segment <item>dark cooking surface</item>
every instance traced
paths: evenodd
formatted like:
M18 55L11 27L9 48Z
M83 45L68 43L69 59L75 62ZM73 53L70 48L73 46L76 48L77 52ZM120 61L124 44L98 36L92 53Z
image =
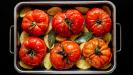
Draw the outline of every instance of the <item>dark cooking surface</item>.
M131 13L130 11L129 13L129 6L131 6L131 2L130 4L127 3L130 3L126 1L128 0L112 0L112 2L116 5L117 11L117 15L116 13L117 18L117 22L120 22L122 25L122 34L123 38L122 36L123 41L122 41L123 43L122 48L122 52L118 53L117 54L117 66L116 70L111 74L119 74L128 73L132 71L127 71L126 73L126 69L129 70L131 70L127 68L131 66L129 65L132 64L128 61L126 60L130 58L126 56L128 56L127 53L131 53L127 51L131 51L129 49L129 47L127 47L128 45L131 46L130 42L131 44L131 40L132 41L130 36L127 36L129 37L126 36L131 34L128 32L133 32L129 30L133 27L128 27L132 25L129 24L130 20L129 22L129 17ZM6 16L6 20L5 24L7 21L7 25L4 25L7 31L6 30L7 36L8 37L3 37L7 39L7 43L5 43L5 46L7 46L7 47L4 48L6 49L4 49L6 53L5 54L7 55L2 54L7 58L5 58L5 62L3 62L7 64L4 64L7 66L5 67L4 68L5 72L8 73L16 75L20 74L19 73L18 74L14 68L13 63L14 65L13 60L13 55L10 54L8 50L8 40L9 39L8 36L10 24L11 26L13 23L13 16L14 18L13 14L14 12L13 10L15 5L20 1L23 1L21 0L8 0L8 2L6 2L7 7L3 10L7 10L5 12ZM2 33L5 33L3 30ZM118 37L117 39L119 40Z

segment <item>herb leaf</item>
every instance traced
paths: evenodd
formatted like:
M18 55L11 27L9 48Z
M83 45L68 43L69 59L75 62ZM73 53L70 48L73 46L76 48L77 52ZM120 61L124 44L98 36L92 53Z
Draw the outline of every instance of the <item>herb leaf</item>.
M78 37L75 41L80 44L81 43L83 43L87 41L92 38L93 34L92 36L92 32L88 31L90 32L84 32L83 35L82 34L79 38Z
M54 31L50 31L48 35L48 43L50 48L54 45L55 41L55 32Z

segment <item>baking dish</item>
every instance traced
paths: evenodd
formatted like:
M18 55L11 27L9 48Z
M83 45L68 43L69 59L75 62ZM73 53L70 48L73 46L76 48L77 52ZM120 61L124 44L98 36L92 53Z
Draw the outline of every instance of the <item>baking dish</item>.
M116 23L116 8L114 4L112 2L108 1L37 1L33 2L21 2L16 5L14 9L14 26L13 24L10 28L10 45L9 49L11 53L15 54L14 55L14 68L20 73L25 73L42 74L106 74L111 73L115 70L116 66L116 53L120 51L121 51L121 36L120 39L120 49L118 50L116 50L116 25L119 25L120 29L120 35L121 33L121 25L118 23ZM109 69L105 70L81 70L73 68L69 70L61 70L61 71L50 69L52 70L46 70L42 69L36 70L24 70L19 67L17 63L18 61L18 50L19 52L17 45L17 37L16 39L17 35L17 32L19 32L20 28L19 20L17 19L17 15L20 10L24 7L31 7L45 9L46 7L46 9L53 6L57 6L65 8L67 7L67 8L71 7L80 6L84 6L89 7L87 6L94 7L92 6L99 7L103 5L106 5L110 7L112 15L111 17L112 19L112 26L113 24L112 31L112 36L113 34L112 40L113 38L112 43L112 49L113 53L112 62L111 60L112 65ZM12 52L11 49L11 34L12 28L14 28L14 51Z

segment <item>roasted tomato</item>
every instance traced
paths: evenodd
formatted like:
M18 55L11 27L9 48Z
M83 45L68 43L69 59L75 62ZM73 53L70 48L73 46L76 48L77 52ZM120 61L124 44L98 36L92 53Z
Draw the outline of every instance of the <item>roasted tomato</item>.
M20 60L24 62L26 64L30 66L34 66L32 67L37 66L41 63L41 62L46 53L47 48L44 42L44 41L39 38L35 37L29 37L25 39L20 49L19 54Z
M90 9L87 13L86 18L86 27L93 32L95 36L101 36L110 31L112 25L111 21L112 22L110 17L109 14L108 14L103 10L99 8L94 8Z
M72 67L75 62L80 59L81 55L81 52L79 47L78 44L72 41L66 41L62 42L60 45L60 43L56 44L52 50L51 49L50 56L51 62L54 68L60 70L64 69L68 69Z
M98 69L102 68L104 66L109 63L112 57L112 54L109 47L108 46L102 39L96 38L94 38L92 39L86 43L85 44L83 48L83 54L86 59L86 61L94 67Z
M37 36L43 35L47 30L47 29L49 25L49 18L47 14L43 11L38 9L35 9L35 10L27 12L22 21L22 25L21 26L23 30L32 35Z
M80 12L76 10L67 10L66 13L59 13L55 15L52 21L52 26L54 31L60 35L60 36L69 37L74 34L78 34L79 33L83 30L84 18Z

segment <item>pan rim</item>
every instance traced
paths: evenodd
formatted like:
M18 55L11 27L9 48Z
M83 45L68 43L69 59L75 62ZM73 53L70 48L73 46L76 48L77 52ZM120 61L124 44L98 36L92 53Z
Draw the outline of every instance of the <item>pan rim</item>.
M113 72L116 68L116 25L115 27L116 23L116 8L114 4L110 1L35 1L33 2L20 2L15 6L14 11L14 34L18 33L17 32L17 23L16 16L18 7L24 4L94 4L105 3L111 5L111 6L113 9L113 24L112 22L113 26L113 33L112 31L113 35L113 58L114 56L113 62L114 64L112 68L108 71L92 71L88 70L84 71L77 70L73 71L65 71L67 70L63 71L56 71L58 70L53 71L49 70L51 71L44 71L46 70L42 71L24 71L18 68L16 64L17 63L16 60L16 49L17 51L16 42L16 35L14 35L15 39L14 37L14 68L15 68L17 72L22 73L32 73L36 74L34 73L45 74L43 73L50 74L72 74L70 73L76 74L80 74L78 73L83 74L109 74Z

